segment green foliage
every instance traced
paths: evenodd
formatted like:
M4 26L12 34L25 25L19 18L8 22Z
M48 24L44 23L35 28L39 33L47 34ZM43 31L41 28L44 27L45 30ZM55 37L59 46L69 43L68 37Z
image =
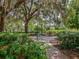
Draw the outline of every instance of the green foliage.
M20 38L24 39L25 38L27 38L27 34L23 33L19 34L20 33L0 33L0 46L12 43L14 41L15 41ZM25 36L26 37L24 37L24 36ZM20 40L21 40L21 39L20 39Z
M42 42L35 41L31 39L29 39L27 34L25 33L0 33L0 37L1 41L0 42L4 42L2 46L2 44L0 44L0 58L7 59L18 59L22 57L22 55L24 59L47 59L46 51L47 49L46 50L47 46L44 46L46 45ZM6 42L8 43L5 43Z
M61 40L61 47L64 48L68 48L72 49L70 48L75 49L79 49L79 32L71 32L67 31L69 32L63 32L59 33L58 37L59 37L60 42Z
M60 30L62 29L58 30L51 29L46 31L47 35L52 36L56 36L58 33L66 31L67 30Z
M43 43L38 42L34 43L31 42L29 45L28 50L27 54L28 53L26 57L26 58L31 59L47 59L46 52L46 48Z
M40 26L36 26L34 30L36 34L37 33L44 33L45 32L45 28L44 28Z
M78 26L79 25L79 16L76 14L76 15L70 16L69 20L67 21L67 25L69 28L75 28L75 29L79 29L79 26ZM77 12L76 12L77 13Z
M79 5L78 7L79 3L79 0L72 0L68 8L68 16L66 21L68 22L65 22L67 27L72 29L76 28L74 29L79 29L79 25L78 27L79 23Z

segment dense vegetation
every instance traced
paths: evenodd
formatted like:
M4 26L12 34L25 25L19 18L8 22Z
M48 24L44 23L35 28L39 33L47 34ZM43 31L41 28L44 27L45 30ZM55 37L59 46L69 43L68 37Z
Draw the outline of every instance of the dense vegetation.
M59 45L63 48L70 49L79 49L79 32L73 32L69 31L66 31L59 33L58 36L61 43L61 45Z
M0 59L47 59L46 48L47 50L46 46L47 47L45 43L36 41L34 40L32 40L27 37L28 35L25 33L0 33Z
M42 42L39 42L39 39L38 41L34 39L31 39L28 37L33 36L42 36L40 35L49 36L58 36L59 39L61 44L59 45L63 48L72 49L79 49L79 31L78 33L79 29L79 0L0 0L0 59L47 59L47 57L46 53L47 47L46 43Z

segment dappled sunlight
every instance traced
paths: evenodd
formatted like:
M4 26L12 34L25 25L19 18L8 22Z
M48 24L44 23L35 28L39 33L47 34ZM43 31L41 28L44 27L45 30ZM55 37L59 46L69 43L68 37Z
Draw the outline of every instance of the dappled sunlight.
M0 0L0 59L79 59L79 0Z

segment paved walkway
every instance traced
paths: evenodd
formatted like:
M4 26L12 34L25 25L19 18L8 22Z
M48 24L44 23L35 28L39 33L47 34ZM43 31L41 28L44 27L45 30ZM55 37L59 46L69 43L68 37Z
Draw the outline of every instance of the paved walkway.
M62 53L61 52L60 50L55 47L55 45L58 45L59 43L56 36L54 37L49 37L44 36L40 37L43 38L41 39L47 43L51 44L51 46L48 50L48 58L51 59L69 59L67 56Z
M52 48L48 49L48 53L49 59L69 59L67 56L60 52L60 50L54 47L50 47Z

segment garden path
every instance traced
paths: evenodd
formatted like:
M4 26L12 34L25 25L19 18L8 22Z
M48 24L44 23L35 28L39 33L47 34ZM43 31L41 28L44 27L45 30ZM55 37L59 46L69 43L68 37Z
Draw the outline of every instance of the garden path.
M38 37L39 40L43 42L45 42L49 44L50 45L52 46L48 49L47 55L48 53L48 58L51 59L79 59L79 58L76 57L76 55L70 54L69 56L62 53L61 50L56 47L56 45L59 45L59 41L58 41L56 36L53 37L49 36L42 36ZM32 36L31 38L36 39L38 38L35 36Z

